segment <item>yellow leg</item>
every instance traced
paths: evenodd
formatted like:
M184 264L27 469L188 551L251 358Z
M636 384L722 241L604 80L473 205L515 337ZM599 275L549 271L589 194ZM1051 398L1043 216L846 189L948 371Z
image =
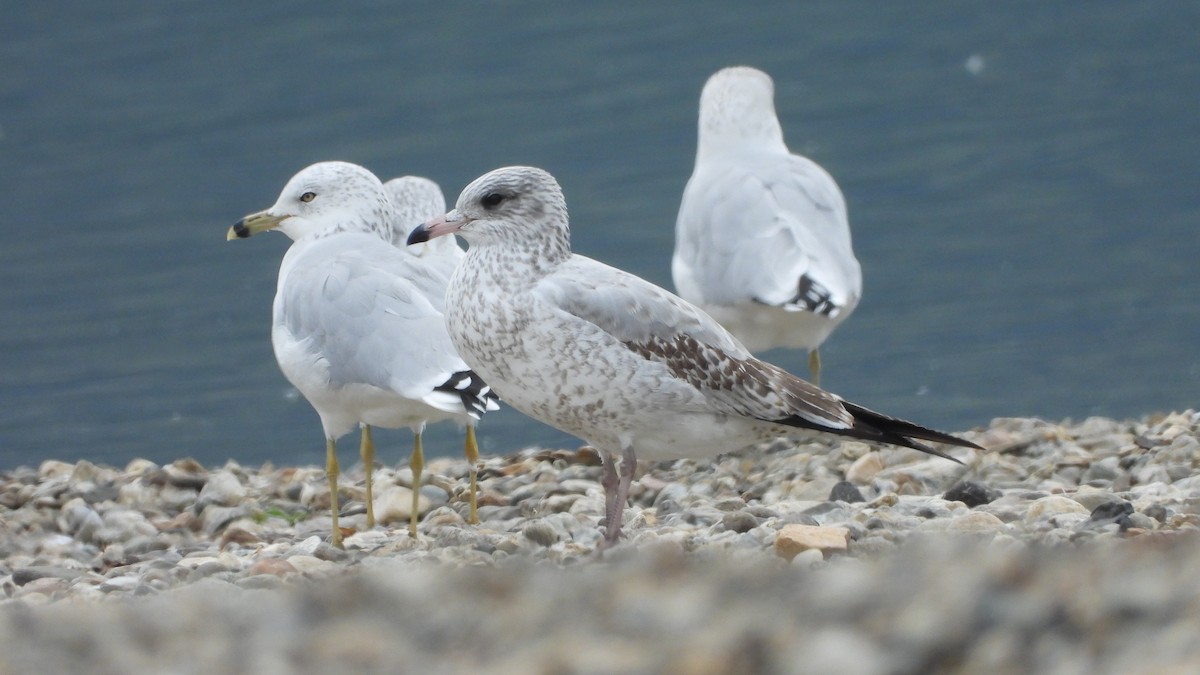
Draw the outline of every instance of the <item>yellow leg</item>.
M809 354L809 366L811 383L819 387L820 385L820 378L821 362L818 349L813 347Z
M372 438L370 425L361 425L361 439L360 454L365 470L365 479L366 499L367 521L366 526L369 530L375 527L375 518L373 504L373 466L375 458L375 450Z
M331 497L332 545L338 548L343 548L342 539L338 521L339 504L337 479L340 472L336 452L336 440L329 438L327 442L327 456L326 467Z
M410 461L410 467L413 473L412 488L412 506L410 518L410 536L414 538L418 536L417 528L419 517L419 504L421 477L424 463L422 445L422 432L416 432L414 438L414 447Z
M479 459L479 455L474 426L468 424L466 434L465 455L469 465L469 513L468 524L480 524L477 507L477 466Z

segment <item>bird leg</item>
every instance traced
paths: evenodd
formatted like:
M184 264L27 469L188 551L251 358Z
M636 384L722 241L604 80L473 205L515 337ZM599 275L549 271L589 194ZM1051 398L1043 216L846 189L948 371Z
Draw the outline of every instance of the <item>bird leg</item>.
M812 348L809 353L808 365L809 367L811 383L816 386L820 387L820 377L821 363L818 348Z
M608 462L605 462L605 475L602 483L606 490L606 509L607 525L604 546L606 548L616 543L622 535L623 512L628 500L629 489L636 470L636 457L632 446L624 448L619 475L612 464L616 461L611 455L607 455Z
M468 423L466 434L465 455L469 465L469 517L467 522L471 524L480 524L477 505L477 466L479 459L479 455L474 426Z
M621 514L620 508L614 508L616 504L616 494L618 489L619 479L615 464L616 460L615 456L606 451L602 451L603 476L601 484L605 491L605 514L607 526L606 533L611 533ZM605 542L602 547L606 546L608 542L607 536Z
M375 527L375 517L373 503L373 466L375 458L375 452L370 425L363 424L361 428L361 437L360 454L365 470L366 507L367 519L366 526L369 530Z
M332 545L337 548L343 548L341 533L338 520L339 511L338 488L337 480L340 472L336 452L336 440L327 437L327 449L326 468L331 497Z
M418 535L417 528L419 517L419 505L421 478L424 462L422 446L422 433L419 431L414 434L414 446L410 461L410 468L413 474L412 485L412 506L410 516L410 536L415 539Z

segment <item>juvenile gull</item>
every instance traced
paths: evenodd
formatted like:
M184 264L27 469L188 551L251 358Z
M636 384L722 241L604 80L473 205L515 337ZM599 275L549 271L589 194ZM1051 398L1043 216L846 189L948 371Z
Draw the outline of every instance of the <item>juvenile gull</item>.
M694 169L684 191L676 223L676 244L672 264L673 281L680 296L703 308L754 352L780 347L807 349L812 382L819 385L820 363L818 348L840 322L850 316L862 294L862 275L852 249L845 200L834 179L815 162L788 151L774 108L774 84L767 74L750 67L732 67L718 71L707 81L700 98L697 153Z
M333 544L342 544L338 520L336 440L357 425L361 427L361 452L366 474L367 527L374 527L372 476L374 455L370 426L413 429L413 505L409 532L416 537L417 507L423 458L421 435L426 423L449 419L468 425L467 456L476 457L472 427L484 411L498 408L495 395L456 354L445 328L442 310L429 297L440 297L441 272L420 258L394 246L390 240L395 208L381 182L365 168L344 162L322 162L303 169L286 184L276 203L265 211L246 216L229 230L228 239L245 238L266 230L278 229L293 240L281 264L273 311L272 344L282 372L319 413L326 439L326 463L332 502Z
M600 450L604 463L608 546L619 538L623 511L638 457L654 460L712 456L785 435L809 436L824 433L890 443L954 459L914 439L971 447L976 444L860 407L752 356L728 331L697 307L638 277L571 252L567 209L560 186L549 173L531 167L506 167L481 176L462 191L454 210L413 230L410 245L455 232L471 246L449 285L446 316L451 338L465 362L489 382L511 407L583 439ZM615 455L623 456L619 475L615 465Z

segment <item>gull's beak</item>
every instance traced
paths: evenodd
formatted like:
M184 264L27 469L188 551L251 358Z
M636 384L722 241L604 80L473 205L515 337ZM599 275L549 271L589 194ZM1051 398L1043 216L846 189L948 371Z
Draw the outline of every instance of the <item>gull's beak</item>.
M441 236L454 233L472 220L463 216L455 209L446 214L435 218L415 228L410 234L407 240L407 245L422 243Z
M227 234L227 240L232 240L236 238L247 238L261 232L276 228L286 217L272 214L267 211L264 211L246 216L230 228Z

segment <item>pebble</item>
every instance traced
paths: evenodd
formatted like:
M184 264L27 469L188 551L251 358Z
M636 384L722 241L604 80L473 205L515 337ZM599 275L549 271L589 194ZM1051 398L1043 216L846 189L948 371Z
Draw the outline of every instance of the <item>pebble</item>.
M632 671L661 673L676 664L730 671L787 671L805 655L849 672L1187 672L1200 615L1200 593L1190 581L1200 563L1200 413L1185 411L1133 420L1090 418L1079 423L1003 417L965 435L990 450L956 453L965 466L907 451L855 442L776 443L709 461L688 460L642 465L626 513L626 539L601 556L593 553L604 537L602 471L591 451L533 449L480 461L481 525L466 524L465 462L457 458L428 461L418 539L407 534L411 473L381 469L376 499L378 526L367 531L355 471L343 474L344 551L328 545L329 500L321 467L205 467L186 458L163 465L135 459L122 468L50 460L0 473L0 654L53 654L70 626L85 627L115 645L105 653L137 656L148 644L254 639L244 668L280 672L268 655L279 638L314 671L346 664L317 658L310 635L324 635L336 618L403 646L408 669L447 671L414 636L441 626L473 626L470 648L458 654L477 668L513 672L571 672L578 650L587 650L601 617L625 636ZM15 628L17 606L60 628L30 632ZM181 632L171 628L185 603L211 616ZM112 672L146 671L133 660L94 666ZM519 612L501 636L504 612Z
M790 524L783 527L776 536L774 548L777 555L789 561L802 551L811 550L818 550L825 556L835 553L843 553L848 549L850 534L848 529L841 527L814 526L798 524Z

